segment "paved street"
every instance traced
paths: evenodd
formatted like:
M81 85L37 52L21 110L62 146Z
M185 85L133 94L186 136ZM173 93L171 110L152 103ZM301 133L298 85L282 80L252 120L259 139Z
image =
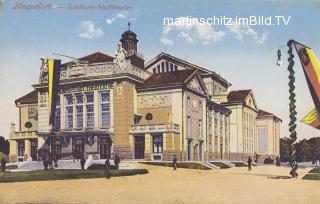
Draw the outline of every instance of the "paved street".
M320 203L319 192L320 194L319 181L312 181L302 180L301 176L305 174L311 168L299 169L299 179L270 179L269 176L288 175L289 167L262 166L254 167L252 172L248 172L245 167L220 170L201 170L179 169L175 172L170 168L145 165L134 163L129 163L139 168L146 168L151 172L146 175L113 178L109 180L105 179L90 179L36 182L12 183L0 184L0 203L15 203L19 202L34 203L106 203L128 203L132 204L139 203L204 203L250 203L269 204L278 203L282 204L291 203L297 203L316 204Z

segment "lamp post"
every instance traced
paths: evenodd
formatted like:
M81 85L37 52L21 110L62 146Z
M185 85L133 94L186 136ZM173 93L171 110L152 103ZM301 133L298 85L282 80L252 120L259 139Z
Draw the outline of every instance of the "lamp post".
M291 168L290 175L294 178L295 178L299 175L296 173L297 168L296 155L295 147L294 144L297 138L296 126L296 119L297 121L296 115L297 115L295 102L296 102L295 98L296 94L294 93L295 87L294 83L295 81L295 73L293 69L294 63L293 57L294 59L292 44L294 42L293 40L289 40L286 45L281 46L278 50L278 57L277 66L281 66L282 62L281 57L281 51L280 49L285 46L289 47L287 52L289 56L288 59L288 64L289 62L287 69L289 73L289 77L288 75L289 81L288 85L289 87L289 110L290 114L289 115L290 121L288 127L289 125L290 139L290 163L292 170Z

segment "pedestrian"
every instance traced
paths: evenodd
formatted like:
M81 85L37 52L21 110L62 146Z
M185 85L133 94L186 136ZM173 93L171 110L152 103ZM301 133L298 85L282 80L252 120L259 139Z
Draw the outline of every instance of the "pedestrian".
M114 162L116 169L119 169L120 158L116 153L115 155Z
M107 158L105 162L105 175L107 179L110 179L110 165L109 156L107 156Z
M48 168L48 164L47 157L45 154L43 157L43 162L44 170L47 170Z
M248 171L251 171L252 167L252 160L250 156L249 156L247 161L248 165Z
M85 156L83 156L80 161L82 171L83 169L84 171L85 167L86 159L83 157Z
M57 168L58 168L58 162L57 155L55 155L54 158L54 167Z
M176 170L177 168L177 160L176 155L173 155L173 169Z
M3 157L1 161L1 169L4 173L6 169L6 161L4 157Z
M48 166L50 169L54 169L53 166L53 162L51 154L49 154L48 161Z
M280 157L278 155L276 158L276 166L280 166Z

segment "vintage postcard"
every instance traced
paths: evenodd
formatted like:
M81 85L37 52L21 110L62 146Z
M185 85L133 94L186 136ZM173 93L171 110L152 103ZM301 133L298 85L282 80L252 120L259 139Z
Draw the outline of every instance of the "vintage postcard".
M7 204L244 204L320 204L320 62L320 0L275 1L241 0L226 1L220 0L164 0L160 1L142 0L0 0L0 115L0 204Z

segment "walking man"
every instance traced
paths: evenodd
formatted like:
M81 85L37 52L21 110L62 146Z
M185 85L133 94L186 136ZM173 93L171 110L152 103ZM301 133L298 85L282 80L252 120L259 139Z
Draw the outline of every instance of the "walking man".
M173 169L176 170L177 168L177 160L176 155L173 155Z
M105 175L107 179L110 179L110 165L109 156L107 156L107 158L105 162Z
M247 161L248 165L248 171L251 171L252 165L252 160L250 156L249 156Z
M84 157L82 157L80 161L82 171L83 170L85 169L85 165L86 161Z
M116 169L119 169L120 158L116 153L115 155L114 162Z

